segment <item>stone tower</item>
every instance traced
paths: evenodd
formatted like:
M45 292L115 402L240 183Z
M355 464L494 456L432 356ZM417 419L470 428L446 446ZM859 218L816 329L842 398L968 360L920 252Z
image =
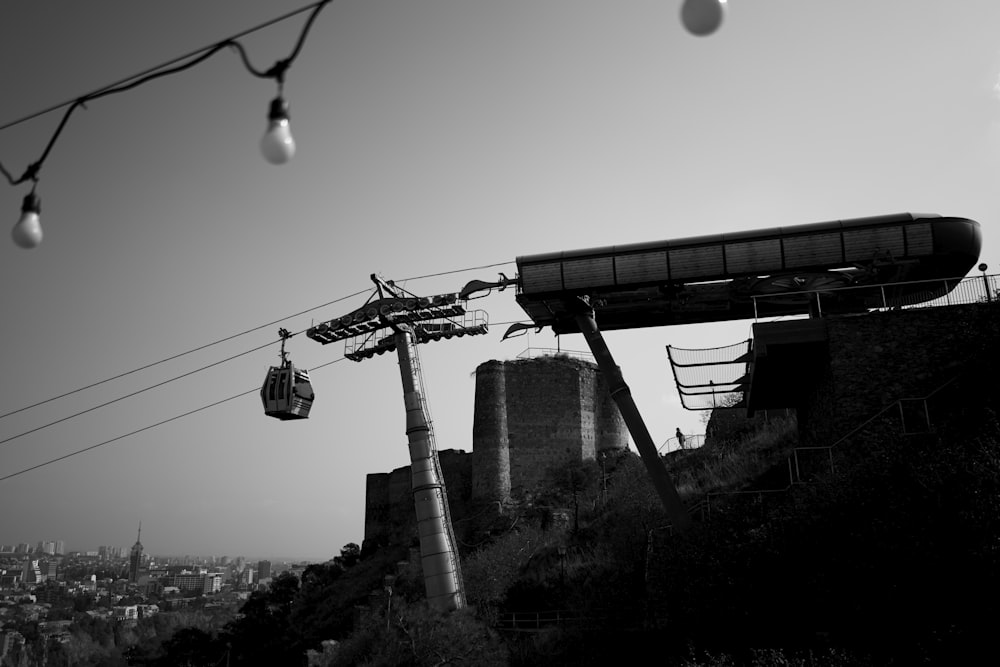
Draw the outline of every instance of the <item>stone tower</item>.
M486 362L477 367L473 431L473 497L480 500L501 500L533 491L551 467L592 459L601 451L623 449L628 445L628 431L595 363L558 355L531 359Z

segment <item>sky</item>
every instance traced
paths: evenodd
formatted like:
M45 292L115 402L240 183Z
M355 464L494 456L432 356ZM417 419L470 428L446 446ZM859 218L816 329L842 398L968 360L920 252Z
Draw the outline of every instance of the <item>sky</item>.
M245 331L251 333L0 420L0 478L142 429L146 430L0 482L0 544L62 539L71 551L134 543L140 521L147 553L327 559L363 536L365 475L409 465L398 363L390 354L359 363L343 360L341 344L321 345L300 334L287 343L293 362L313 372L316 399L309 420L285 423L264 417L256 392L151 428L145 427L259 387L269 365L278 363L277 327L298 331L353 310L366 299L375 272L421 295L457 291L469 280L513 276L516 256L909 211L973 218L983 225L982 261L999 268L997 185L1000 167L1000 4L993 0L952 3L927 0L731 0L721 30L707 38L688 35L679 21L680 0L336 0L320 13L284 84L298 153L287 165L271 166L258 153L274 82L252 77L228 48L193 69L90 103L73 115L40 173L44 243L31 251L0 238L1 415ZM308 4L302 0L137 0L3 0L0 14L0 126L211 44ZM558 345L548 332L501 342L507 323L526 319L510 289L469 304L489 312L491 333L421 346L422 363L439 449L470 449L477 364ZM703 414L681 408L664 347L702 348L732 344L749 338L751 321L610 332L605 336L657 443L681 430L700 434ZM61 117L58 111L0 131L0 162L17 175L38 158ZM290 53L305 20L304 14L241 39L253 63L262 70ZM28 187L0 184L0 212L13 228ZM77 417L76 413L264 345L262 349ZM586 350L581 335L560 338L561 349Z

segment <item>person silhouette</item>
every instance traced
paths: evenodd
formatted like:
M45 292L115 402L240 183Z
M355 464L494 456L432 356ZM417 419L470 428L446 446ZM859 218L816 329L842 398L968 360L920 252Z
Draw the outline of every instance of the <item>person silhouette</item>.
M685 449L685 445L686 439L685 435L681 431L679 427L676 430L676 436L680 449Z

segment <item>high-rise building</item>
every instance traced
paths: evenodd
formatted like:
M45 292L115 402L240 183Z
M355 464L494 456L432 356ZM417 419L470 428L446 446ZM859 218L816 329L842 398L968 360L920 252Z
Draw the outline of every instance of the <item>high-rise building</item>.
M257 564L258 580L262 581L271 579L271 562L267 560L260 560Z
M53 581L57 579L58 563L56 560L39 560L39 570L41 575L40 580L41 582L53 580Z
M128 580L130 584L138 584L139 580L139 572L142 561L143 546L140 541L141 535L141 523L140 521L136 543L132 546L129 557L129 575Z
M65 542L62 540L57 540L55 543L55 554L60 555L66 555Z
M22 565L22 571L21 584L25 586L38 584L42 581L42 577L38 560L34 560L29 558L24 561Z

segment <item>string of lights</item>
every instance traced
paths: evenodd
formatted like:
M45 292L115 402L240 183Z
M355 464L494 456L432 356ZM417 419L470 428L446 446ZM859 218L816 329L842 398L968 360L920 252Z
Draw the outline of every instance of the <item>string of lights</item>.
M261 152L269 163L277 165L286 163L294 156L296 148L290 129L288 104L283 96L284 83L287 72L300 53L310 30L319 12L334 0L321 0L313 4L272 20L226 39L81 96L71 101L37 112L19 120L0 126L2 130L60 108L66 108L61 120L39 158L27 166L21 176L15 177L0 161L0 171L12 186L31 181L31 190L22 200L21 216L11 232L15 245L27 249L37 247L44 237L40 221L41 202L36 190L41 169L72 114L89 102L107 96L131 90L145 83L190 69L227 47L237 51L246 70L254 76L276 80L278 93L270 103L267 116L268 124L260 143ZM268 69L262 70L253 66L245 49L238 38L306 11L310 13L290 55L277 61ZM681 22L691 34L698 36L713 34L721 25L727 0L684 0L680 13Z
M276 80L278 93L269 105L268 125L259 145L266 161L277 165L287 163L295 154L295 143L290 131L288 105L282 96L286 73L300 53L317 14L333 0L321 0L308 8L311 12L290 55L266 70L257 69L250 62L246 50L236 37L228 38L190 54L130 78L121 83L106 86L77 98L69 103L59 123L38 159L28 165L20 177L16 177L0 162L0 171L12 186L31 181L31 191L23 199L20 218L12 230L12 238L19 247L28 249L36 247L41 243L43 236L40 220L40 197L35 193L41 169L74 112L94 100L133 89L151 81L187 70L205 61L223 49L231 48L237 51L245 68L254 76Z

